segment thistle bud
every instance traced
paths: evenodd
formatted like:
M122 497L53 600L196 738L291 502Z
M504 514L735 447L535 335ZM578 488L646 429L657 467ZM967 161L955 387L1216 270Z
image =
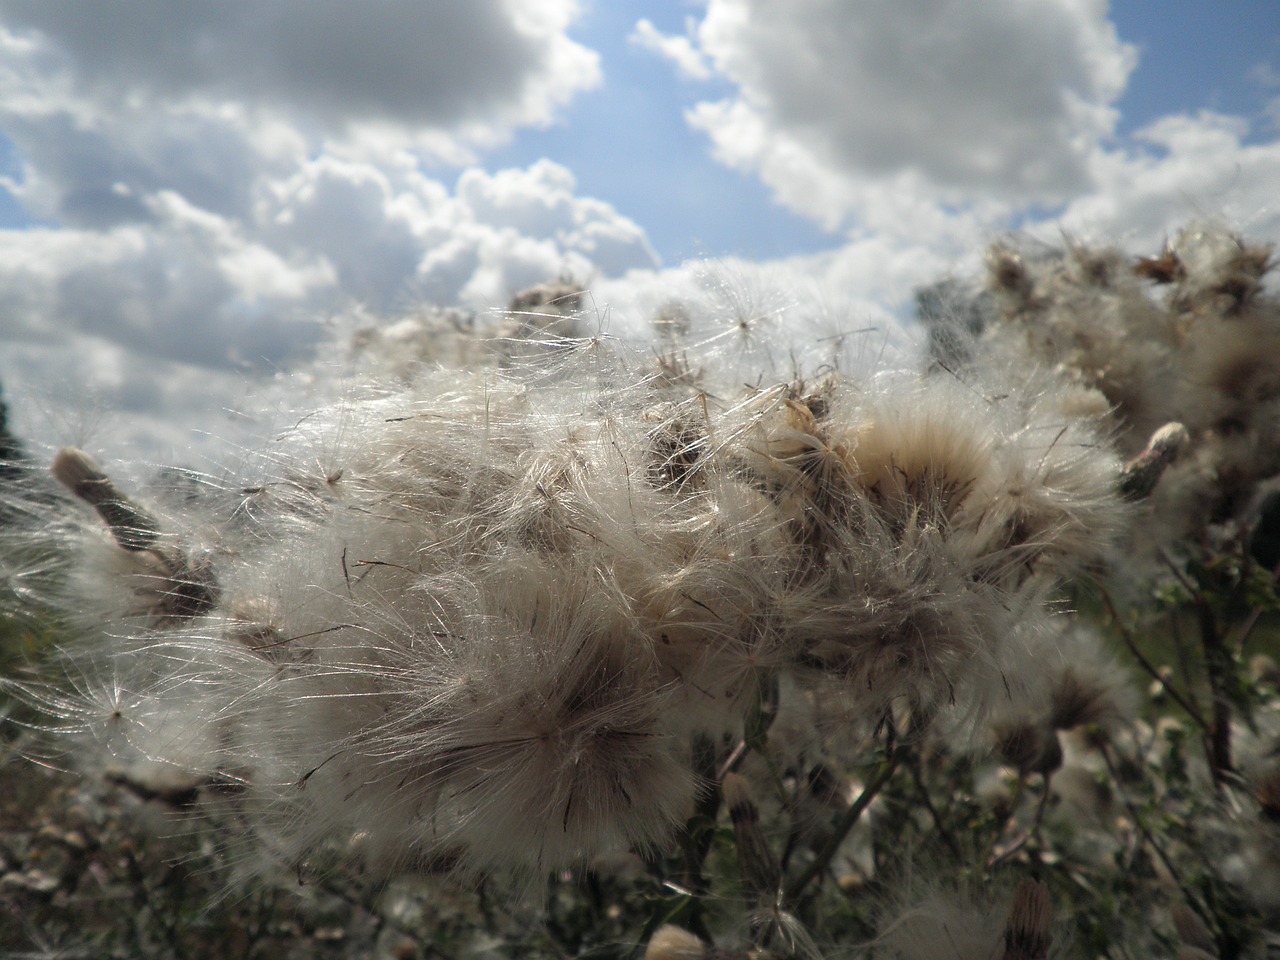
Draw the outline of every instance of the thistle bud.
M1047 885L1041 881L1024 879L1019 885L1015 893L1006 924L1004 938L1005 945L1004 960L1045 960L1052 944L1049 928L1052 922L1052 912Z
M1037 724L1024 723L997 731L997 750L1006 761L1024 775L1038 773L1048 776L1062 766L1063 754L1056 732L1050 727Z
M776 893L781 879L781 867L765 837L760 824L758 810L752 799L747 781L741 775L730 773L725 776L722 788L733 826L741 873L745 884L758 898L770 897Z
M1131 501L1140 501L1149 497L1159 482L1165 471L1176 459L1189 440L1189 434L1185 426L1178 422L1171 422L1154 432L1143 451L1126 463L1121 474L1120 489L1124 497Z
M78 448L68 447L59 451L50 467L52 475L76 496L93 507L107 526L116 542L124 549L137 552L153 549L159 538L159 525L151 515L128 499L115 485L90 455Z
M107 527L118 546L129 553L139 555L134 586L135 592L144 597L145 612L155 622L181 622L206 613L216 605L220 591L209 559L179 546L171 540L167 544L159 521L121 492L91 456L78 448L67 447L58 452L50 468L53 476L76 496L92 506Z
M673 925L666 925L658 929L649 942L644 953L644 960L746 960L747 955L723 950L709 945L693 934Z
M1212 935L1198 914L1185 903L1175 903L1170 909L1170 915L1176 931L1186 948L1202 951L1211 957L1218 955L1217 946Z
M657 930L646 946L643 960L705 960L711 948L694 934L673 925L665 925Z

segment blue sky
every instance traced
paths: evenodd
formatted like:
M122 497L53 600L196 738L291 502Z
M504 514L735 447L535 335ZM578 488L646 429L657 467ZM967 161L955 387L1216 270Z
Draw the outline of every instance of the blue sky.
M553 128L521 132L512 143L485 158L495 166L521 166L546 155L574 171L583 193L605 198L642 224L664 263L677 263L690 257L738 255L754 259L770 259L837 248L840 237L776 204L760 180L728 169L711 158L706 139L685 123L682 112L712 89L722 96L732 94L732 84L720 80L698 85L682 79L660 58L629 41L638 20L647 18L665 33L681 34L687 17L698 15L697 3L621 3L589 5L571 33L604 57L603 86L578 96ZM1125 138L1162 116L1208 110L1247 118L1251 124L1245 143L1274 142L1280 124L1280 4L1273 0L1244 0L1225 5L1205 0L1170 0L1156 4L1139 0L1121 0L1110 5L1109 16L1121 39L1136 46L1139 58L1116 105L1120 112L1116 133ZM1271 85L1265 81L1265 65L1275 70Z
M138 443L177 458L198 437L235 423L245 396L281 379L354 322L387 326L433 302L494 315L517 289L559 273L585 279L620 333L636 330L665 299L703 297L714 269L793 303L811 295L855 325L901 326L915 287L944 275L977 276L984 244L1014 229L1053 243L1065 234L1147 253L1190 220L1216 217L1259 239L1280 240L1280 2L1102 2L1098 0L862 0L715 0L657 3L562 0L477 0L463 5L391 0L369 7L332 0L233 0L207 5L106 0L90 5L0 0L0 339L0 379L19 430L58 442Z
M1206 109L1248 118L1254 122L1247 142L1274 141L1280 122L1280 115L1268 118L1267 111L1280 95L1280 5L1272 0L1234 0L1226 5L1198 0L1172 0L1156 4L1134 0L1120 0L1111 4L1110 16L1122 38L1138 46L1139 61L1117 106L1122 111L1118 132L1126 136L1162 115ZM1269 85L1264 69L1269 66L1273 72Z
M601 53L604 62L602 87L580 95L551 129L521 132L512 143L486 159L495 166L523 166L545 156L564 164L577 176L580 192L608 199L623 213L641 222L662 262L670 264L697 257L738 255L754 259L769 259L833 248L840 239L773 202L770 192L759 180L717 164L708 151L706 138L689 127L682 113L710 89L720 95L731 95L733 86L720 80L697 85L680 79L665 60L629 41L638 21L647 18L661 30L682 33L685 18L697 12L692 4L614 3L595 3L587 8L572 34Z

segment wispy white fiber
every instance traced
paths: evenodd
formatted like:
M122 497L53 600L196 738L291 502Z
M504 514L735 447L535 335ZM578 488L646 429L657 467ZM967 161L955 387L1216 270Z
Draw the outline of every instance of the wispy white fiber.
M66 727L105 738L142 778L147 763L222 787L235 823L286 862L303 866L321 850L378 870L447 869L465 875L507 868L531 877L618 847L660 843L691 814L700 784L689 761L694 737L739 733L746 712L779 675L795 688L837 690L852 722L893 714L970 721L1016 693L1033 670L1051 589L1061 576L1102 560L1129 515L1117 492L1121 464L1092 420L1074 415L1055 380L960 373L778 376L750 318L701 348L668 331L667 353L655 361L599 335L582 337L574 313L545 298L527 309L548 323L522 325L466 370L394 363L361 394L319 403L263 448L239 477L193 480L181 498L128 489L85 452L58 453L55 473L74 496L47 499L43 534L76 551L59 605L78 612L73 661L110 665L111 685L43 703ZM395 344L386 334L371 358Z

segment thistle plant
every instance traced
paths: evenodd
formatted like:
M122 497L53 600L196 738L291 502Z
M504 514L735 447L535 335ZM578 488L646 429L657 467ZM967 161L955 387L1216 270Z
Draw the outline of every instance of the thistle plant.
M12 538L41 570L28 601L54 611L68 638L57 655L67 681L29 676L5 682L49 742L138 795L170 801L204 822L225 893L297 883L358 889L366 906L407 878L453 884L484 907L495 886L542 919L553 945L519 950L661 957L808 956L831 950L887 957L1058 957L1078 946L1122 957L1120 938L1174 944L1169 898L1194 915L1222 957L1257 944L1236 927L1272 906L1236 904L1230 875L1198 880L1184 866L1230 840L1225 794L1265 796L1253 828L1264 833L1274 779L1262 709L1247 745L1262 772L1246 781L1234 719L1246 697L1235 669L1275 590L1249 561L1270 455L1223 428L1243 407L1227 396L1162 402L1147 365L1207 364L1221 386L1243 362L1224 345L1215 361L1187 346L1200 322L1268 324L1277 312L1258 282L1265 262L1250 246L1188 236L1167 273L1176 289L1163 309L1144 289L1156 267L1078 250L1033 262L1006 245L991 253L995 316L931 369L860 370L844 356L807 369L770 367L766 318L739 314L719 333L694 309L663 307L656 357L587 331L580 290L561 283L522 297L497 330L437 315L352 341L366 386L305 411L240 468L147 489L100 452L66 447L49 457L57 491L26 471ZM1203 644L1207 707L1189 679L1164 674L1137 632L1186 603L1213 619L1216 648ZM1201 776L1184 750L1186 723L1204 735L1208 793L1196 814L1216 818L1213 842L1153 826ZM1160 932L1120 930L1116 914L1080 895L1103 888L1162 913ZM1135 657L1183 714L1143 713L1124 657ZM1090 351L1095 309L1133 330L1109 343L1105 370ZM1137 594L1138 574L1162 563L1172 579L1160 611ZM1173 886L1120 890L1158 860ZM1259 403L1273 403L1264 364L1246 365ZM1207 505L1201 521L1158 519L1190 502ZM396 926L426 952L430 932L411 923ZM1242 596L1258 609L1234 625ZM1242 842L1235 876L1252 868Z

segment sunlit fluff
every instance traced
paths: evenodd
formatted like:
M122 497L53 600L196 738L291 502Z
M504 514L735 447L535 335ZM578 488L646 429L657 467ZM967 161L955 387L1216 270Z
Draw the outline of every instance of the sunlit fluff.
M714 390L696 377L671 376L674 360L646 370L601 341L553 339L474 372L397 370L391 385L302 417L267 449L246 479L194 482L177 511L122 490L92 458L73 450L58 454L55 473L82 503L72 538L91 546L67 606L95 611L97 646L144 715L164 712L167 737L128 735L128 751L234 790L235 820L281 859L302 866L323 847L377 869L440 868L467 874L505 868L540 875L616 846L658 844L691 813L699 785L688 760L694 736L740 732L743 717L773 676L789 673L798 685L836 685L864 719L899 711L925 717L981 715L1024 683L1046 615L1045 593L1059 575L1098 560L1127 516L1117 492L1120 465L1089 421L1067 416L1056 387L901 373ZM78 723L75 708L52 710Z

